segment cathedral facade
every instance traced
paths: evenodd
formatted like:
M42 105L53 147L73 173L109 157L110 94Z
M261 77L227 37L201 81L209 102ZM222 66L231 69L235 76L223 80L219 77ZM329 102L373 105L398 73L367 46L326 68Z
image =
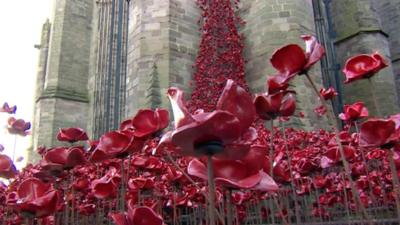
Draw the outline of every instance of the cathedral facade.
M95 139L109 130L118 129L120 121L132 117L139 108L169 107L165 92L169 86L181 87L189 93L191 89L190 83L201 35L200 11L195 0L56 0L54 4L53 18L43 25L42 39L39 47L40 57L37 75L33 129L33 149L41 145L49 147L59 144L55 138L60 127L80 127L87 130L91 138ZM275 49L286 44L295 43L303 45L300 34L315 34L326 48L327 53L320 66L312 71L315 81L322 86L333 86L340 93L333 105L336 113L346 104L359 100L364 101L373 115L375 111L371 97L371 90L364 81L344 86L341 69L346 59L355 54L379 51L388 59L390 66L373 78L381 110L386 115L399 112L400 71L400 0L241 0L237 11L246 23L240 31L245 37L246 79L253 93L265 90L266 75L274 75L269 59ZM313 111L319 104L307 82L297 78L291 83L297 94L298 110L305 114L304 118L299 116L293 119L293 124L310 129L321 126L317 117Z

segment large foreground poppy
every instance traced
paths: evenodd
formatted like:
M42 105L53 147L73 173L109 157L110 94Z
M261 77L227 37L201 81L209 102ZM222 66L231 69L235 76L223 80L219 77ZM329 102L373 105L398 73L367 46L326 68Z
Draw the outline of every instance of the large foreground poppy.
M246 91L231 80L228 80L224 89L218 101L216 110L212 112L205 112L200 109L195 114L190 114L185 104L182 91L177 88L169 88L168 95L170 99L174 115L175 123L175 130L168 134L169 138L164 139L171 142L180 148L183 154L193 156L218 154L223 158L240 158L247 154L251 143L256 137L254 132L250 127L256 116L251 97ZM234 155L228 151L235 151Z
M263 191L274 191L278 189L278 187L274 180L266 173L262 171L263 165L263 161L259 159L265 158L266 149L255 145L243 159L239 160L229 160L214 158L212 160L214 171L215 181L216 183L226 187L238 189L255 189ZM206 180L208 179L207 172L207 167L204 161L197 159L193 159L188 166L188 173L201 179Z
M17 194L18 200L16 205L19 210L24 214L28 216L37 217L44 217L55 213L58 208L59 195L58 191L54 190L50 184L46 184L36 178L27 178L26 180L22 181L17 190Z

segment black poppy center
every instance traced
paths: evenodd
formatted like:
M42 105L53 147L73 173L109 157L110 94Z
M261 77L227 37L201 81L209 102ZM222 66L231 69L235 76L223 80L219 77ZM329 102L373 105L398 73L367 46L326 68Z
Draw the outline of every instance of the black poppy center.
M220 141L205 141L207 142L196 143L194 146L195 152L201 155L212 155L220 153L223 151L223 143Z

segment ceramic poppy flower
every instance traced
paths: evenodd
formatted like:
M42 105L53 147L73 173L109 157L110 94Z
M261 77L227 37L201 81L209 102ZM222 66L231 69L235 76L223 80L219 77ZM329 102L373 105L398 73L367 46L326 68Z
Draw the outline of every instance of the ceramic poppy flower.
M139 207L135 207L133 201L128 201L128 211L125 213L110 213L110 216L116 225L164 225L164 223L162 217L155 212L154 211L154 210L148 207L144 206Z
M54 190L50 184L43 183L43 182L36 178L27 178L20 183L17 190L17 194L18 200L16 204L17 208L25 215L28 215L28 217L43 217L48 216L56 212L58 208L59 202L59 195L58 191Z
M332 99L336 96L338 95L338 94L333 87L329 87L328 89L322 88L320 89L320 93L322 97L326 100L328 100Z
M193 115L189 113L183 98L183 92L175 87L168 90L168 95L170 99L174 115L175 123L175 129L170 135L169 140L174 144L180 148L183 154L188 155L197 156L207 154L219 154L223 157L227 154L226 158L233 156L239 158L247 154L250 146L246 144L242 145L238 145L235 141L249 138L253 139L255 135L248 135L250 126L256 118L255 111L250 95L246 91L231 80L228 80L224 89L217 103L217 109L212 112L205 112L202 110L197 110ZM230 144L235 145L233 149L235 150L236 154L231 154L226 151L231 151ZM253 142L246 140L242 140L245 142Z
M134 136L139 137L144 137L157 132L167 127L169 123L169 114L168 110L164 109L154 109L156 110L148 109L140 109L135 116L131 119L122 122L119 130L131 130Z
M361 124L360 132L359 136L360 142L360 146L367 147L373 147L390 148L400 141L400 130L396 129L396 124L393 120L387 119L369 119L369 120Z
M140 138L134 137L131 133L122 131L111 131L101 136L95 150L92 153L90 157L90 161L97 162L107 159L111 158L124 156L132 152L139 151L143 146L145 140Z
M318 169L318 164L315 162L307 158L300 158L296 163L295 165L296 171L303 175L306 175L315 171Z
M170 182L180 182L184 181L182 172L178 170L175 169L175 167L169 165L169 166L166 167L166 173L162 176L162 180Z
M15 176L17 173L16 167L15 166L10 158L6 155L0 154L0 177L8 179L15 177Z
M26 122L22 119L18 119L18 120L13 117L10 117L8 120L8 124L7 128L9 133L11 134L15 134L23 136L29 135L28 134L31 132L27 131L31 128L31 124L30 122Z
M327 109L323 106L325 105L320 105L316 107L316 109L315 107L313 111L320 117L321 117L327 113Z
M331 147L325 152L324 156L328 157L333 163L336 163L341 161L341 157L339 149L339 147ZM356 157L355 148L348 146L344 145L346 146L343 146L343 150L345 155L346 160L351 161L353 161L355 158Z
M117 192L118 184L119 184L121 179L119 174L117 174L117 170L115 168L111 168L104 176L99 179L96 179L91 182L91 189L94 196L99 199L104 199L113 198L116 196Z
M366 156L366 159L370 160L374 159L381 160L385 158L387 154L386 151L385 151L381 149L377 148L378 149L374 149L368 152Z
M278 74L267 78L267 86L268 94L274 94L274 93L286 90L289 86L288 82L284 79L286 78Z
M57 140L60 141L73 143L79 141L84 141L88 140L88 137L86 133L83 129L79 128L61 128L58 133L57 136Z
M72 147L68 148L64 147L58 147L51 149L46 152L43 158L44 164L51 169L51 167L61 167L64 169L70 169L78 165L79 165L83 164L87 162L84 153L83 149L80 147Z
M154 187L155 183L155 177L137 177L130 179L128 182L128 186L131 190L146 189L151 189Z
M348 59L345 64L343 71L345 75L346 79L344 82L345 84L350 83L357 80L364 79L369 79L377 73L382 69L388 66L388 65L384 58L379 53L375 52L375 53L369 55L367 54L363 54L357 55Z
M298 45L294 44L290 44L283 47L275 51L272 56L270 60L273 67L278 70L281 76L284 76L286 81L288 81L298 74L302 74L311 68L312 64L313 65L321 59L325 53L323 46L318 42L314 36L308 35L304 35L300 37L305 41L306 47L306 52Z
M73 183L72 186L74 189L75 190L80 191L84 191L88 189L90 184L89 180L86 178L80 178L76 179Z
M15 114L16 110L17 110L17 106L13 105L15 106L10 107L6 101L0 109L0 112L2 112L10 114Z
M285 117L293 115L296 109L296 101L291 91L282 91L272 94L268 94L266 93L255 96L254 103L257 113L261 119L268 120L276 119L278 117Z
M342 120L346 121L351 122L364 118L368 117L369 115L368 109L365 106L363 102L357 102L351 105L344 105L344 112L339 114L339 118Z
M212 158L214 169L215 182L223 186L240 189L255 189L263 191L274 191L278 189L278 187L274 180L267 174L262 171L263 161L258 159L265 157L265 150L262 148L253 148L249 151L248 155L241 160L227 160L215 158ZM187 169L189 175L195 176L203 180L207 180L207 167L205 162L194 158L189 164Z

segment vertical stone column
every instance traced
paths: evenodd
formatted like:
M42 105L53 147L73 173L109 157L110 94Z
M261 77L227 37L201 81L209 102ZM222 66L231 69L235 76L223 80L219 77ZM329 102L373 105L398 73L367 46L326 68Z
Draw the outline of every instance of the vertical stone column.
M314 34L314 30L315 26L313 16L313 10L311 1L285 0L286 1L266 0L242 0L241 11L242 18L247 22L243 30L246 40L245 44L246 74L246 78L253 93L265 91L266 77L274 74L275 72L269 61L270 57L276 49L287 44L294 43L304 46L304 41L299 37L304 34ZM306 79L302 77L297 77L292 83L294 89L298 94L296 95L298 111L305 112L305 118L294 118L294 125L302 126L306 128L310 128L317 125L317 120L313 109L319 104L317 98L314 94ZM310 73L317 83L322 83L321 74L318 67Z
M378 2L371 0L336 0L331 2L331 7L335 29L337 37L335 44L337 48L337 55L342 67L347 59L355 54L379 52L387 59L391 58L388 38L386 33L383 30L375 6L372 2ZM390 67L383 70L372 79L377 88L376 93L378 100L379 107L384 115L392 114L399 110L394 82L393 69ZM373 102L371 90L367 80L363 80L344 85L344 102L348 104L353 103L358 100L365 102L370 111L371 116L376 113Z
M397 93L397 96L400 96L400 24L400 0L381 0L379 1L374 1L372 2L377 10L382 26L383 30L388 36L391 58L392 67L394 75ZM398 97L398 103L400 106L400 100Z
M35 91L35 95L34 97L35 103L38 101L43 91L45 80L47 63L49 46L50 33L51 29L51 24L48 18L44 24L43 24L40 44L35 46L39 51L39 59L36 77ZM34 106L34 114L32 124L32 128L33 134L37 134L39 132L40 122L39 124L41 113L40 108L37 103ZM37 146L38 140L38 135L34 135L32 142L33 146ZM31 151L36 149L30 149L29 158L35 160L35 154Z
M166 97L166 91L169 86L187 87L189 80L191 79L192 69L197 52L197 48L199 40L199 34L197 20L199 17L199 11L194 0L136 0L131 2L130 6L129 27L128 65L127 86L126 117L130 117L134 115L138 109L150 106L145 97L149 82L147 82L152 72L154 63L156 63L158 71L159 77L162 106L168 107L169 103Z
M90 46L93 0L57 0L55 3L54 15L51 32L46 72L43 90L37 100L36 106L38 113L35 121L38 126L34 131L33 135L35 140L35 148L39 145L43 145L50 147L57 144L55 137L60 127L66 127L77 126L86 129L88 105L88 92L87 88L90 52Z

